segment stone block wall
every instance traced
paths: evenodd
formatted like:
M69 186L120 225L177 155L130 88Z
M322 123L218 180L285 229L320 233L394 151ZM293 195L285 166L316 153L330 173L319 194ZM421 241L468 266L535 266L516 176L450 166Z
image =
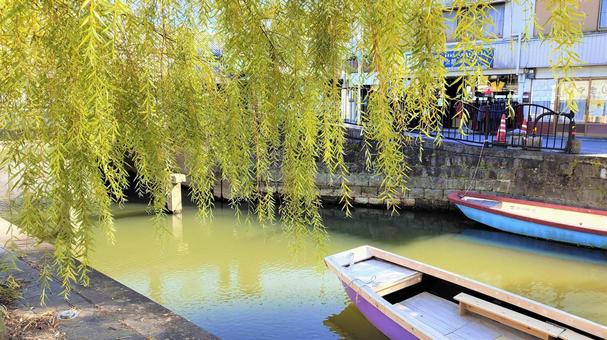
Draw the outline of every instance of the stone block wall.
M496 147L488 148L465 145L460 143L446 142L439 146L434 146L428 142L425 146L420 158L418 145L408 148L406 152L411 168L407 191L400 196L401 206L426 209L452 209L446 196L455 191L469 191L493 194L589 208L607 209L607 158L549 152L528 151ZM345 158L350 171L349 181L355 205L386 207L379 197L381 178L365 168L365 159L362 141L356 137L348 140ZM316 180L323 202L331 204L339 202L340 194L336 178L331 179L321 166ZM214 194L219 198L226 198L225 193L229 191L226 183L218 183Z
M585 156L546 152L528 151L499 148L483 148L451 143L445 143L438 148L427 144L420 161L416 147L407 151L412 167L409 182L409 190L404 197L403 204L425 208L449 207L447 195L454 191L473 191L575 206L607 209L607 179L600 175L607 170L607 158Z

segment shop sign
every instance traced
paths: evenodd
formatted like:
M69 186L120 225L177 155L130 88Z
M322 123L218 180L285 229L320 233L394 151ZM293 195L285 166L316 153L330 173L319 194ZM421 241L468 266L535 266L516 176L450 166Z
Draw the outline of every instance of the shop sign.
M466 50L462 51L456 50L451 50L441 53L444 59L444 66L447 68L457 68L461 67L462 61L464 55L469 59L475 59L477 64L485 68L493 68L494 54L494 48L485 48L479 51ZM477 53L477 57L475 58L473 56L474 53Z

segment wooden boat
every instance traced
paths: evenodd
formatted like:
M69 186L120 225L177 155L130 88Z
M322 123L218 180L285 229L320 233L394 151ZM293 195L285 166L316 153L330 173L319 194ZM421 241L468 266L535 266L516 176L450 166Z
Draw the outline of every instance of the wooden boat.
M384 334L392 339L531 339L537 338L550 339L607 339L607 327L540 303L474 280L413 260L369 246L363 246L326 257L325 262L341 281L350 299L370 322Z
M597 248L607 249L607 211L580 208L523 200L473 193L454 192L448 196L449 200L459 208L468 218L500 230L528 236Z

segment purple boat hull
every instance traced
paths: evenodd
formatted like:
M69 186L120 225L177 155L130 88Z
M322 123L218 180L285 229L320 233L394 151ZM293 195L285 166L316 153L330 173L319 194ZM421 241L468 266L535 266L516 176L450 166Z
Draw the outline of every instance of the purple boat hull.
M399 325L358 294L346 284L342 282L348 296L358 309L365 317L372 324L385 335L391 339L418 339L418 338Z

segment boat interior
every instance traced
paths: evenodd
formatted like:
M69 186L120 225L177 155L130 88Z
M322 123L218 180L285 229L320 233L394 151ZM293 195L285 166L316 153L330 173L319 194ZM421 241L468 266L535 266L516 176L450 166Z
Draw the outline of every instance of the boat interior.
M591 335L559 324L529 311L448 281L374 257L356 261L350 256L349 260L341 263L342 278L358 285L370 287L380 301L376 306L394 317L400 318L430 338L463 339L594 339Z
M472 196L464 196L461 199L467 202L483 206L488 208L526 217L534 218L540 220L570 225L572 226L596 230L607 231L607 216L588 212L560 209L554 207L540 206L507 201L501 201Z

